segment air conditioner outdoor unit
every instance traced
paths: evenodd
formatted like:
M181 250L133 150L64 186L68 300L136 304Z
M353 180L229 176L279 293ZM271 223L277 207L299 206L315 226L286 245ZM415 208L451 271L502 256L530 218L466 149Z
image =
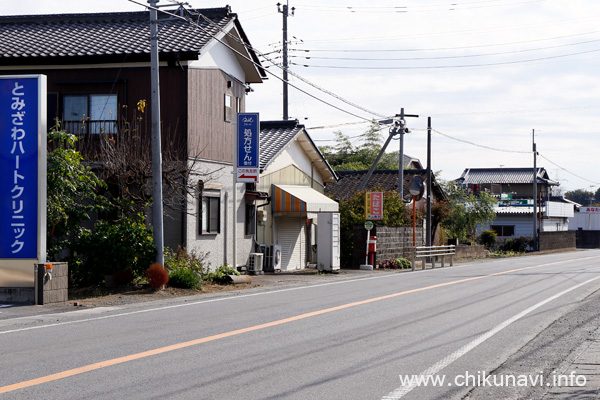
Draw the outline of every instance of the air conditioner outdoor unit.
M248 273L251 274L262 274L263 272L263 254L261 253L250 253L247 268Z
M264 258L263 267L264 271L269 272L281 272L281 247L278 245L264 245Z

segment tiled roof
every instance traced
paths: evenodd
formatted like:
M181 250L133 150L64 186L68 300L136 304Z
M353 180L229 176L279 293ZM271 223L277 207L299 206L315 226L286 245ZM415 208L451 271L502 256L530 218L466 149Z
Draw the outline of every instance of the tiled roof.
M122 60L127 53L127 61L149 60L150 48L150 25L148 12L124 12L122 13L68 14L0 17L0 59L4 65L11 65L50 63L54 62L62 64L70 63L83 58L101 58L107 62L112 58ZM182 59L195 59L202 48L212 39L211 35L219 34L219 28L223 28L233 20L236 20L236 15L231 13L229 7L194 10L209 18L216 25L210 24L202 18L194 18L194 22L204 29L199 29L178 18L169 18L160 13L159 47L161 54L176 54Z
M339 181L335 183L328 183L325 188L325 194L337 200L347 200L356 194L361 183L368 171L336 171L339 177ZM374 190L395 191L398 187L398 170L375 170L371 176L364 190ZM404 188L403 190L405 199L410 200L411 196L408 189L410 181L414 176L421 176L425 181L427 169L408 169L404 171ZM433 190L433 194L435 199L446 198L446 196L432 176Z
M533 168L469 168L464 170L462 176L455 181L460 184L533 184ZM537 179L538 183L552 185L558 185L558 182L551 180L548 175L547 171L543 168L537 168Z
M304 127L298 124L298 120L289 120L285 121L260 121L260 169L263 170L276 156L280 154L293 139L298 136Z
M306 131L304 125L299 124L297 120L287 120L283 121L260 121L260 172L264 171L267 167L278 155L282 153L285 149L293 140L297 139L305 150L308 156L313 158L315 165L322 175L325 182L332 182L337 180L337 176L318 148L314 143Z

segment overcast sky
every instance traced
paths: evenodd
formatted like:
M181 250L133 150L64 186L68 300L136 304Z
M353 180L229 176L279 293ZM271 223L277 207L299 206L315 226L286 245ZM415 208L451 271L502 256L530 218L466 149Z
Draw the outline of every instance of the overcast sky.
M367 129L366 120L395 115L403 106L406 113L421 116L407 119L411 132L405 136L405 153L426 161L426 117L431 116L434 130L432 168L447 180L458 178L466 167L532 167L532 133L534 129L538 152L538 166L545 167L552 178L560 181L563 190L584 189L596 191L600 186L600 42L600 1L594 0L411 0L402 1L291 0L290 7L295 7L295 15L288 19L291 71L326 91L320 91L292 75L290 82L327 103L320 102L290 87L290 117L300 119L318 145L332 144L333 132L337 129L354 138ZM191 6L197 8L221 7L228 4L238 16L251 43L257 50L281 61L282 14L278 13L277 0L187 0ZM144 8L127 0L21 0L2 4L3 15L83 12L140 11ZM247 100L247 111L260 112L262 120L282 119L282 83L271 75L265 83L256 85ZM272 65L268 70L281 77L281 70ZM398 150L398 141L391 141L392 150ZM168 4L172 1L161 0L160 4Z

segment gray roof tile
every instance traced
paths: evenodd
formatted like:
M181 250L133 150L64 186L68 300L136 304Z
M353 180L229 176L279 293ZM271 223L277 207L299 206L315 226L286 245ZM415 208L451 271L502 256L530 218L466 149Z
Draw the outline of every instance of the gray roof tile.
M325 189L325 194L339 201L346 200L353 197L358 191L359 186L366 175L368 171L363 170L361 171L336 171L339 177L339 181L335 183L327 183ZM398 170L374 170L365 188L366 191L380 190L387 191L397 191L398 187ZM408 201L411 197L409 190L409 183L414 176L420 176L426 181L427 169L404 169L403 186L404 198ZM446 195L438 184L432 175L432 182L434 199L446 199Z
M282 153L289 144L296 139L303 148L314 163L314 165L321 174L325 182L337 181L337 176L321 152L312 140L310 136L303 125L299 124L297 120L286 120L284 121L262 121L260 124L260 171L263 172L267 167L278 155Z
M19 16L0 17L0 58L4 64L8 62L14 64L22 63L26 60L38 63L59 58L104 57L130 55L142 55L148 58L150 51L149 12L125 12L118 13L74 14ZM235 19L235 14L230 13L229 7L224 8L202 9L196 10L209 18L216 26L207 22L201 18L194 18L196 22L206 30L198 29L180 19L161 17L159 37L161 53L182 53L197 54L219 30Z
M280 154L291 141L300 134L304 127L303 125L299 125L297 120L289 120L287 121L268 121L260 122L260 167L262 171L276 156Z
M533 184L533 168L469 168L464 170L462 176L456 180L457 183L462 184ZM553 185L557 185L559 183L550 179L547 172L544 168L538 167L537 177L538 183Z

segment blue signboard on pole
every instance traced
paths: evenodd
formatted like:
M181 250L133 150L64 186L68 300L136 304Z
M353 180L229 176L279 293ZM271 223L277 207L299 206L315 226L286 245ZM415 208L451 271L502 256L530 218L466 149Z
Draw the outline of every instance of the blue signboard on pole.
M0 215L0 259L29 259L45 262L46 180L46 109L46 83L45 76L0 76L0 172L0 206L2 211Z
M257 183L259 178L259 133L260 129L258 113L238 113L237 136L237 182L252 182Z

